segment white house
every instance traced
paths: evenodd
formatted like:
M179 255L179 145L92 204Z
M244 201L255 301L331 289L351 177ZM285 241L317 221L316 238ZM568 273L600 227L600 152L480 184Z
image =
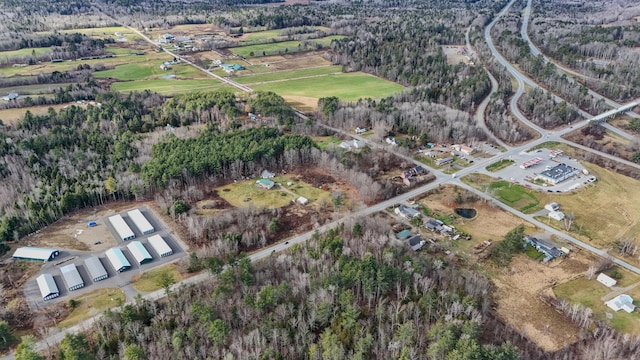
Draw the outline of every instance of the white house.
M303 205L305 205L310 201L307 198L301 196L296 200L299 204Z
M362 148L366 145L363 141L353 139L355 140L345 141L340 144L340 147L346 150L357 149Z
M560 207L559 206L556 202L552 202L545 205L544 208L549 211L555 211L559 210Z
M597 281L608 287L611 287L616 285L617 281L603 273L600 273L597 277Z
M564 219L565 216L563 212L559 211L550 211L548 215L549 218L560 221Z
M387 137L386 140L387 143L391 145L398 145L398 144L394 137Z
M628 313L632 313L635 309L635 305L633 304L633 300L630 296L625 294L621 294L613 299L606 302L605 303L608 307L615 311L623 310Z

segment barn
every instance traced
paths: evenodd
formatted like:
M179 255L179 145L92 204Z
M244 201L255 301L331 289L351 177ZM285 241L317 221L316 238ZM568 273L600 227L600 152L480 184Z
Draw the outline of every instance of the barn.
M58 297L60 294L58 288L52 275L50 274L41 274L36 280L40 291L42 296L44 300L49 300Z
M133 241L127 245L127 247L136 260L140 265L150 262L154 259L152 257L144 246L140 241Z
M84 287L84 282L81 277L75 265L74 264L70 264L60 268L63 277L69 291L73 291Z
M155 230L154 228L139 209L135 209L128 212L129 218L133 221L135 225L142 234L149 234L154 232Z
M102 263L99 258L94 256L89 258L84 261L85 265L94 283L95 282L100 281L108 278L108 274Z
M16 250L12 257L19 259L45 261L50 261L59 255L59 250L47 248L25 247L21 247Z
M120 237L122 241L130 240L135 238L135 234L133 232L124 220L120 214L109 217L110 224L111 223Z
M149 243L157 254L161 257L164 257L169 256L173 254L173 250L171 248L166 242L160 235L155 235L148 238Z
M116 272L120 272L130 269L131 265L125 256L120 248L111 248L105 252L105 254L112 265Z

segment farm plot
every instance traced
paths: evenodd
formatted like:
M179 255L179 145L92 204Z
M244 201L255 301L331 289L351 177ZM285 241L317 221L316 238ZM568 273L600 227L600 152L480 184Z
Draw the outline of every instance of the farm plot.
M51 51L51 47L41 47L37 48L25 48L17 50L8 51L4 51L0 52L0 59L8 59L18 57L25 57L30 56L34 54L37 55L41 55Z
M254 75L249 75L239 76L233 80L242 84L259 84L271 82L286 81L296 79L315 77L332 74L337 74L341 73L341 66L326 66L324 67L319 67L295 70L287 71L278 71Z
M299 41L283 41L285 42L270 43L251 45L232 48L228 49L235 54L247 58L247 57L262 56L278 54L285 54L291 52L297 52L304 48L304 45Z
M18 108L6 109L0 110L0 120L5 124L14 125L23 118L27 111L29 111L34 115L44 115L48 113L50 107L54 109L54 110L58 111L62 109L66 106L74 105L77 106L86 106L86 104L80 105L82 104L73 103L71 104L63 104L47 105Z
M114 90L127 93L134 91L139 91L150 90L165 95L172 95L194 91L215 91L227 86L212 78L206 79L185 79L171 78L167 79L161 78L157 79L149 79L125 82L117 82L112 84L111 87Z

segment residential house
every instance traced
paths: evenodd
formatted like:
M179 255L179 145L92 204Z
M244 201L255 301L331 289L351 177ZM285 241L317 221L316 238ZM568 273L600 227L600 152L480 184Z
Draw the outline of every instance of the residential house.
M357 134L361 134L366 133L367 129L364 127L356 127L355 132Z
M611 287L616 285L617 283L617 281L603 273L600 273L597 278L597 281L608 287Z
M167 64L164 63L160 65L161 70L167 71L167 70L171 69L171 66Z
M439 229L445 224L441 221L436 219L430 219L426 222L425 227L428 229L435 232L439 232Z
M410 169L402 172L401 177L403 178L407 178L419 175L425 174L427 171L421 166L417 166L415 167Z
M414 177L404 177L403 180L403 184L409 187L411 187L417 183L417 179Z
M547 210L551 212L554 211L558 211L560 207L559 206L556 202L552 202L552 203L547 204L543 207Z
M363 141L354 139L354 140L345 141L340 144L340 147L346 150L349 150L362 148L366 145Z
M386 142L391 145L398 145L398 143L395 139L395 138L390 136L386 138Z
M19 94L14 92L12 92L2 98L3 100L8 101L14 100L18 98L19 96Z
M274 187L275 183L271 180L265 179L261 179L257 181L256 182L256 186L264 189L269 190Z
M395 208L394 212L398 215L402 217L410 219L420 216L420 212L417 210L408 206L404 205L399 205L399 206Z
M530 236L526 235L528 236L524 236L524 240L525 244L523 245L529 244L533 247L540 252L545 255L544 263L557 257L566 256L566 254L559 249L556 245L548 241Z
M261 178L264 179L271 179L275 177L277 175L274 173L270 172L267 170L263 170L261 174Z
M417 251L421 249L426 243L421 237L420 235L415 235L408 240L409 245L411 246L412 250Z
M608 307L615 311L623 310L628 313L632 313L635 309L635 305L633 303L633 298L626 294L621 294L613 299L606 302L605 303Z
M476 153L476 149L473 148L469 146L462 144L464 145L460 145L460 147L459 151L463 154L467 156L474 155L472 154Z
M565 216L563 212L559 211L551 211L548 213L548 217L555 220L559 221L563 220Z
M446 158L441 158L436 160L435 164L437 165L435 166L440 166L451 163L455 160L451 157L444 157Z

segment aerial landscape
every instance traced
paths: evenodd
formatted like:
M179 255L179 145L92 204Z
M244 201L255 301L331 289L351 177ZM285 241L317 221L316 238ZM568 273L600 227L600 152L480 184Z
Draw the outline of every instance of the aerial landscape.
M605 360L640 359L640 3L629 0L172 0L0 0L0 209L0 359L256 359Z

